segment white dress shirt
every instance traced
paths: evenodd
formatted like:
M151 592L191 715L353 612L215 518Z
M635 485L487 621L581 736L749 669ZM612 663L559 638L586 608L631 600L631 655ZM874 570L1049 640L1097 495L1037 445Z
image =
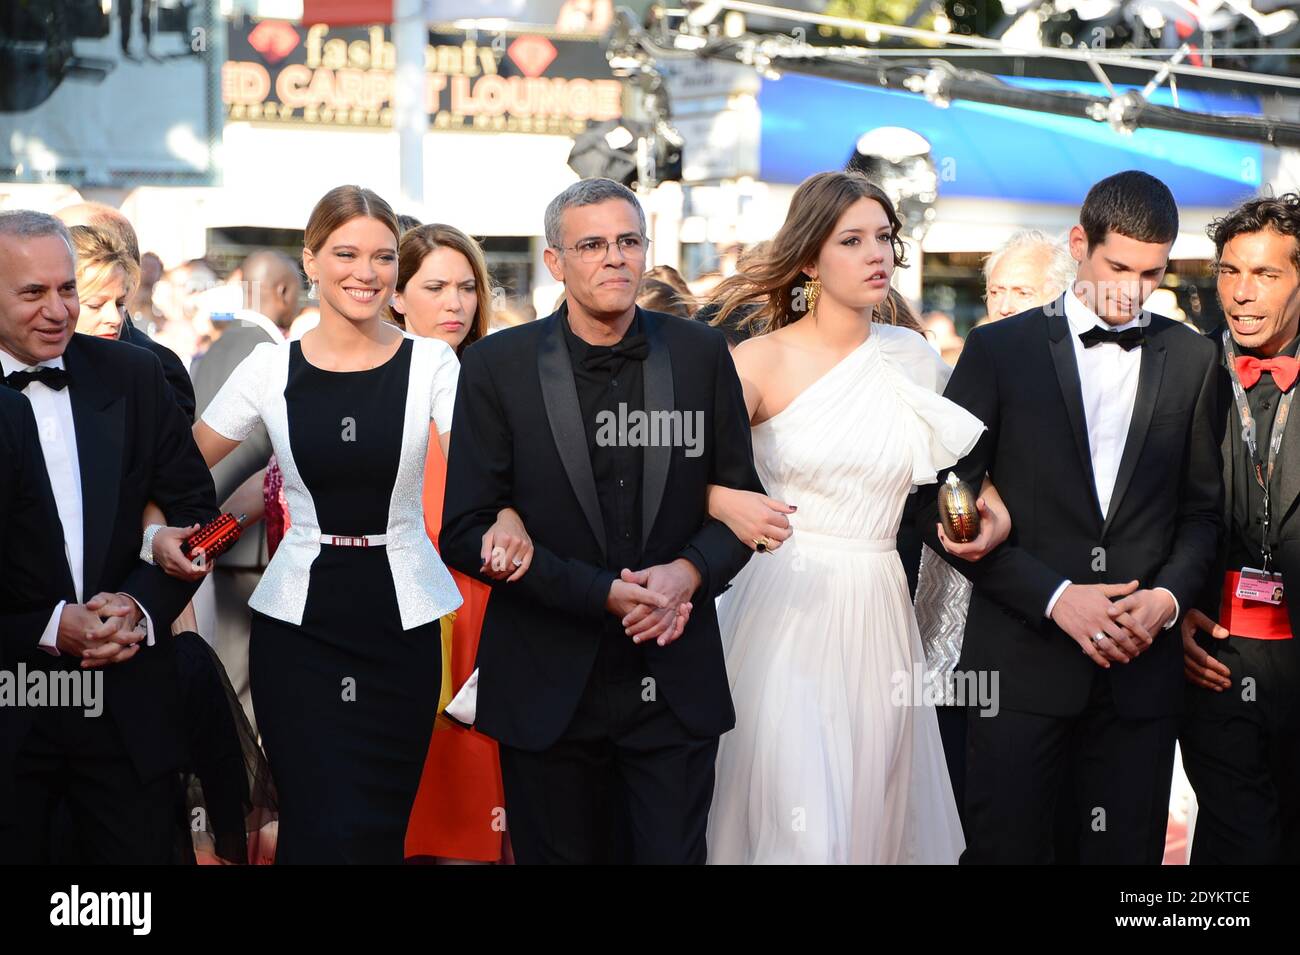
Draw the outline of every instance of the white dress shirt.
M1088 441L1097 498L1103 520L1109 511L1137 396L1142 351L1139 347L1127 350L1115 344L1103 343L1087 348L1079 336L1096 326L1109 332L1145 327L1150 321L1144 310L1135 318L1119 326L1109 326L1079 299L1071 286L1064 294L1064 308L1078 369ZM1049 601L1045 614L1049 618L1062 592L1073 582L1066 580L1056 590ZM1167 588L1157 588L1169 593L1175 604L1175 615L1166 625L1166 629L1177 620L1179 602Z
M36 420L45 465L62 527L66 559L73 582L78 603L84 602L87 596L84 591L84 552L83 507L79 458L69 389L52 389L42 382L32 381L24 390ZM16 371L34 370L38 367L65 368L62 356L33 366L25 364L0 348L0 369L4 376ZM39 641L42 650L57 656L57 636L61 613L67 601L59 601ZM146 621L148 646L154 645L153 623L144 608L131 598L140 609Z

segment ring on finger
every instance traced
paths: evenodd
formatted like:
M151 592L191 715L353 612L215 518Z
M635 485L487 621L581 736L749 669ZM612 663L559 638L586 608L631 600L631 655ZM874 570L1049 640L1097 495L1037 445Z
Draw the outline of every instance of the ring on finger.
M512 560L513 566L517 568L522 566L523 562L522 558L516 556Z
M1099 631L1092 635L1092 639L1095 644L1099 644L1103 640L1107 638L1107 633L1106 635L1103 631Z

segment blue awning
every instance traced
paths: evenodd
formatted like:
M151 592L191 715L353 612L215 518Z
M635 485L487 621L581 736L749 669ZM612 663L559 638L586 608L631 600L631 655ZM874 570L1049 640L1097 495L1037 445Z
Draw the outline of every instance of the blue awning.
M1127 136L1091 120L958 100L946 109L937 107L918 95L805 76L787 75L778 80L763 80L758 99L761 112L760 178L767 182L798 183L815 172L843 168L861 134L880 126L901 126L921 134L932 144L932 157L940 174L940 196L992 198L1078 205L1094 182L1121 170L1139 168L1165 181L1181 205L1229 206L1256 192L1262 183L1264 147L1258 144L1143 128ZM1180 91L1181 108L1202 112L1260 115L1260 105L1254 97ZM1002 77L1007 83L1023 87L1106 94L1099 84L1035 78ZM1154 93L1151 102L1173 105L1167 88Z

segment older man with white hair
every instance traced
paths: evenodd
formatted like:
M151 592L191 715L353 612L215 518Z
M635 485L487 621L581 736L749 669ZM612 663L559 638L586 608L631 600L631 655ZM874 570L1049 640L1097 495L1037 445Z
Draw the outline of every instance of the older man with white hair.
M1026 229L1015 233L986 259L984 267L985 297L988 313L978 324L984 324L1006 318L1053 300L1063 292L1075 276L1076 265L1065 245L1040 230Z

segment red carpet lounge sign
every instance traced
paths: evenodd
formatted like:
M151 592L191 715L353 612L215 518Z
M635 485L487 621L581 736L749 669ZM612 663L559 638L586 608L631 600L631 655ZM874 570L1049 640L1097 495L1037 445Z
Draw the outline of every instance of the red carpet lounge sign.
M425 99L432 129L541 133L571 135L582 132L588 124L620 117L622 85L611 76L601 43L594 40L550 38L533 33L478 33L477 37L431 33L425 52ZM395 51L386 27L333 29L325 24L306 26L267 20L229 28L228 61L223 65L222 90L228 120L356 127L387 127L392 125Z

